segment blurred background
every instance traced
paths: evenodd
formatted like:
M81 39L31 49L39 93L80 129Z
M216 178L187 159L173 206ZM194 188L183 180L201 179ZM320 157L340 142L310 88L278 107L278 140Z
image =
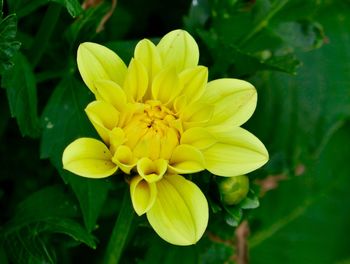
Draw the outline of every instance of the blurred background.
M226 77L245 79L254 84L258 92L258 104L255 114L244 126L264 142L270 154L270 160L264 167L249 175L251 189L245 201L235 206L226 206L221 199L216 178L206 172L194 178L208 198L211 209L208 230L198 244L190 247L179 247L170 245L158 238L144 217L135 218L120 263L213 263L251 263L350 264L350 165L350 1L322 0L192 0L171 1L101 0L4 0L2 4L3 15L0 21L0 141L0 263L101 263L108 239L119 210L125 185L122 179L91 180L80 178L62 170L61 157L64 147L75 138L86 136L97 137L85 115L84 108L93 98L78 74L75 59L78 45L85 41L98 42L111 48L128 64L136 44L141 38L149 38L156 43L168 31L179 28L189 31L198 43L201 55L199 63L208 67L211 79Z

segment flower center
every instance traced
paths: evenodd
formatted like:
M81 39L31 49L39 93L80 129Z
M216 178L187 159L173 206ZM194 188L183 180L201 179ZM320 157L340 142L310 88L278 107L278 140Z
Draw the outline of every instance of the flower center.
M123 129L125 134L126 140L125 144L133 150L133 154L138 158L144 157L148 157L154 160L160 158L165 159L169 159L173 150L179 143L181 132L181 121L177 118L176 113L158 101L154 100L147 100L140 108L140 110L136 111L131 118L130 122L125 125Z

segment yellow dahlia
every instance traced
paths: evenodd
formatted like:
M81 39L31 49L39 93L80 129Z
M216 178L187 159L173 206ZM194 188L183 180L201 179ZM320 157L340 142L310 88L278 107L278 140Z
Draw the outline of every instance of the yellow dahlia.
M218 176L231 177L251 172L266 163L268 159L268 152L262 143L253 135L240 126L250 118L256 108L257 96L255 88L248 82L236 79L220 79L208 82L208 71L206 67L198 65L199 55L198 46L190 34L182 30L174 30L163 37L157 45L146 39L140 41L135 48L134 56L128 66L111 50L98 44L86 42L79 46L77 56L78 68L87 87L94 93L96 100L90 103L85 110L91 122L104 142L91 138L79 138L66 147L62 158L64 168L80 176L91 178L104 178L112 175L119 169L130 176L130 191L133 207L138 215L146 214L150 224L159 236L170 243L178 245L188 245L196 243L204 233L208 222L208 206L206 198L197 186L180 174L194 173L206 170Z

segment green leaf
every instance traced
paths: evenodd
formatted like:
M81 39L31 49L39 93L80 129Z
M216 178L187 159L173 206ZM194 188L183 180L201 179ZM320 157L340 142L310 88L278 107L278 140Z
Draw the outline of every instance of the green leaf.
M192 1L191 4L188 14L188 16L185 16L184 19L185 28L190 31L194 31L196 28L200 27L204 27L205 24L208 20L210 16L210 8L208 0L199 0L195 1Z
M225 216L225 220L227 224L233 227L237 227L240 222L242 218L243 214L242 209L238 206L231 206L223 205L224 208L226 212Z
M21 43L15 40L17 29L17 22L16 15L12 14L3 19L1 14L0 19L0 74L2 74L13 66L14 62L12 61L13 57L20 47Z
M77 207L61 186L50 186L35 193L30 196L19 205L14 216L2 229L0 235L0 239L4 245L9 258L16 263L56 263L56 259L52 245L49 241L51 236L56 233L64 234L76 241L80 243L84 243L94 249L96 246L94 237L90 234L77 222L70 218L77 215Z
M30 64L22 54L19 53L15 56L14 61L15 65L3 75L2 83L2 87L6 89L7 96L11 112L11 116L16 118L21 132L23 136L37 137L40 131L39 120L37 113L37 98L36 81Z
M18 1L14 3L10 3L10 7L13 12L16 12L19 18L26 16L30 14L39 8L51 2L55 2L65 7L69 13L72 17L76 17L80 15L83 11L83 10L78 0L18 0Z
M75 17L79 15L83 12L81 5L78 0L48 0L51 1L56 2L64 6L65 6L69 13L72 17Z
M250 241L252 263L336 263L349 258L348 246L350 241L347 235L350 231L348 223L350 219L348 182L350 171L347 165L350 152L348 141L350 132L349 122L350 118L350 69L349 38L350 16L348 3L335 2L327 5L318 14L330 42L320 49L299 55L304 65L295 78L281 74L264 72L252 82L259 88L260 104L264 109L259 107L250 123L258 135L266 145L272 155L281 153L286 159L286 166L282 172L288 174L288 180L279 183L277 188L267 193L263 198L259 210L252 211L253 219L251 229L252 235Z
M247 197L239 204L239 208L240 207L243 209L253 209L257 208L260 205L258 196L251 190L250 191Z
M49 158L57 169L65 182L70 185L78 198L83 215L85 224L88 230L94 230L98 216L107 196L110 185L109 180L99 180L83 178L63 170L62 163L62 155L64 148L75 139L81 137L91 137L98 138L83 110L92 99L91 94L87 88L79 82L72 76L68 76L61 81L55 89L43 112L42 119L43 132L41 144L41 158Z

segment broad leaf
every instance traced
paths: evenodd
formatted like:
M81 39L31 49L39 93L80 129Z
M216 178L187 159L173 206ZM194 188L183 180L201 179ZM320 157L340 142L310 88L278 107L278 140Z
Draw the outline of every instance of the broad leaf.
M96 180L83 178L63 170L62 159L62 153L66 146L75 139L81 137L91 137L98 138L84 112L84 108L92 98L89 90L72 76L68 76L56 87L43 113L42 118L43 132L41 144L41 158L50 158L51 161L58 170L66 183L70 184L78 198L83 215L86 227L90 230L94 229L98 216L106 198L110 186L107 180Z
M12 117L16 117L18 125L23 136L37 137L40 131L38 114L37 113L37 99L36 80L30 65L26 57L18 53L14 59L15 66L4 73L2 81L2 87L6 89L7 96Z

